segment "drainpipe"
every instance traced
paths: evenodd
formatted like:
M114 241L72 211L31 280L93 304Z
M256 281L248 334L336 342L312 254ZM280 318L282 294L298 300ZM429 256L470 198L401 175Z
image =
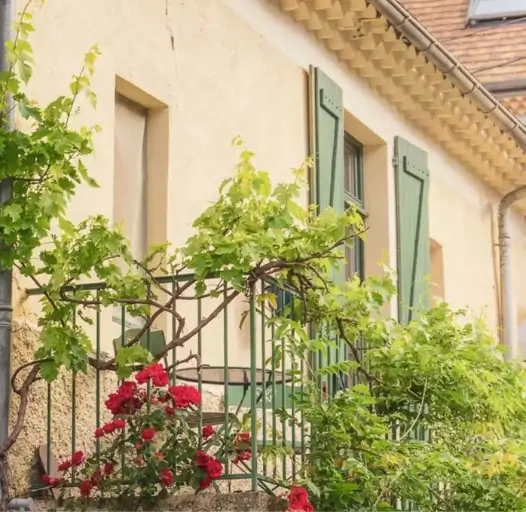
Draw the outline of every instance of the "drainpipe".
M473 101L478 107L483 112L501 129L515 140L521 148L526 150L526 127L516 117L500 104L496 98L455 58L449 52L433 35L396 0L366 0L381 14L385 17L394 28L402 34L442 72L445 76L451 80L463 95Z
M514 334L516 327L516 317L513 310L513 291L511 275L511 250L509 220L509 211L512 205L517 201L526 197L526 185L523 185L505 195L500 201L498 209L498 229L499 251L500 281L500 291L502 314L501 324L502 330L502 342L508 349L506 356L508 360L514 360L517 356L517 350L514 341Z
M11 366L11 344L12 300L12 269L0 269L0 276L0 444L5 440L8 434L9 405L11 390L10 386ZM14 4L14 0L2 0L0 7L0 22L2 53L1 69L5 70L7 66L5 51L5 44L11 37ZM12 198L12 185L10 180L0 181L0 208ZM14 116L12 105L12 99L10 96L8 105L9 113L7 120L7 130L12 127ZM0 490L0 503L2 502L1 489Z

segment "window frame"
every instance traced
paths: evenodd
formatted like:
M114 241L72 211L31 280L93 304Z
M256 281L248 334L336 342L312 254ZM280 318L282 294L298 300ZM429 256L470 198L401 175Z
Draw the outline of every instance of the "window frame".
M364 184L363 145L346 131L344 134L344 157L345 169L344 180L342 184L344 191L344 208L346 209L351 205L355 207L360 215L365 219L367 214L364 208ZM362 238L356 238L353 248L346 245L346 255L349 250L354 252L354 256L355 268L349 272L349 261L346 261L346 266L345 270L347 280L353 275L358 275L361 281L365 278L364 261L364 244ZM355 193L346 189L346 178L348 171L348 156L351 152L355 160L354 171L355 174L353 178L356 185Z
M479 23L500 21L508 19L514 19L526 17L526 0L521 0L524 5L515 7L511 4L510 0L493 0L494 4L482 3L482 0L470 0L468 11L468 21L471 23ZM509 7L502 7L502 3L504 1L510 3ZM481 7L483 5L486 7Z

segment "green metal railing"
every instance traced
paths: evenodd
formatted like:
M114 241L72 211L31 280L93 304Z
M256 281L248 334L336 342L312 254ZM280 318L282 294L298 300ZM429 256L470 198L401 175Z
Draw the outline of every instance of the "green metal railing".
M217 427L223 429L225 442L233 425L233 414L246 414L250 425L252 457L245 465L227 462L223 479L230 490L237 480L245 481L243 488L273 490L282 480L293 481L298 475L298 467L304 461L308 448L309 427L302 415L297 413L292 395L296 391L303 391L301 382L289 376L291 367L298 368L303 374L308 364L318 367L348 358L345 348L341 344L326 357L316 355L314 363L307 359L296 360L286 349L285 340L274 340L276 331L272 318L277 314L293 315L295 306L290 294L282 290L273 289L277 296L278 307L272 312L263 312L256 302L256 295L268 291L269 283L257 282L247 291L246 304L248 315L245 324L239 329L239 321L243 308L235 301L225 306L221 314L187 341L203 367L192 382L200 392L222 396L222 409L207 411L206 399L199 409L195 427L200 429L207 420L207 413L222 414L222 424ZM46 451L44 465L49 472L53 458L66 457L77 449L90 450L90 445L97 455L101 451L100 439L93 440L90 434L110 417L103 404L107 394L117 387L114 373L102 370L97 366L86 375L71 374L71 396L59 398L58 391L64 388L64 381L47 385L46 431L42 441ZM108 311L101 307L90 312L92 323L84 321L88 313L78 314L79 305L74 313L74 321L94 338L93 357L98 361L104 361L104 351L112 358L116 349L137 332L130 328L127 307L120 307L120 325L115 324L113 310ZM225 300L228 295L226 285L216 299L176 300L172 308L188 321L187 332L203 318L207 315L217 301ZM177 333L177 320L175 315L166 314L161 328L149 328L139 342L155 356ZM321 384L329 396L350 384L348 375L342 375L335 380L324 375ZM180 282L192 280L193 276L159 277L158 283L171 289L173 294ZM187 353L182 346L171 350L161 361L172 366ZM191 365L173 366L170 372L170 383L188 382L183 371ZM104 283L81 284L71 290L91 291L96 299L105 287ZM203 377L206 368L215 368L216 378L220 373L222 382L212 384ZM299 427L288 422L277 414L280 409L286 409L297 420ZM244 385L233 379L242 372L249 380ZM30 290L29 295L42 297L42 290ZM281 361L272 356L278 346L281 353ZM59 442L53 434L58 429L62 432ZM70 409L60 402L69 399Z

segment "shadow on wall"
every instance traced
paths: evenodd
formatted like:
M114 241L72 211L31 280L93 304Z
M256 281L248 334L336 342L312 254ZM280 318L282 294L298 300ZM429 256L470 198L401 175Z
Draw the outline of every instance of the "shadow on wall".
M433 239L430 239L430 260L431 294L431 306L434 307L440 299L445 299L444 278L443 252L442 247L438 242Z
M524 312L519 320L518 331L518 352L520 357L524 360L526 360L526 312Z

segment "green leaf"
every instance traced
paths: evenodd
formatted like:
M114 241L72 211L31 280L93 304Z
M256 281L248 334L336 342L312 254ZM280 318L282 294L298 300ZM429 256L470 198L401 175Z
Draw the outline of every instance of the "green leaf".
M50 361L52 362L47 362L41 363L40 374L45 381L49 383L53 382L57 378L58 374L58 367L55 361Z
M145 347L138 345L133 345L128 347L122 347L118 349L115 360L117 365L117 374L120 379L124 379L130 376L133 371L133 365L138 364L145 364L151 361L152 357Z

